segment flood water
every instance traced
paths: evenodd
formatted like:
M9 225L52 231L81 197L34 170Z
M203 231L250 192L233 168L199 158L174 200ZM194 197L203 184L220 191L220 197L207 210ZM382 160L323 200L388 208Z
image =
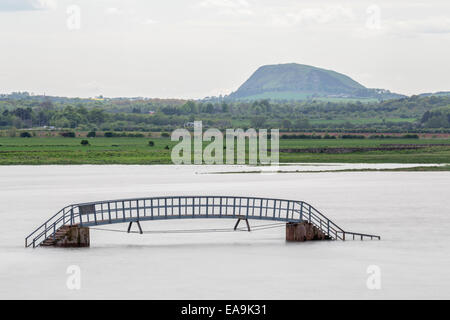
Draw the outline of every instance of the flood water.
M450 172L348 172L260 174L205 174L227 168L203 166L0 166L0 215L2 230L0 234L0 298L79 299L137 298L154 299L307 299L318 298L335 299L450 298ZM303 200L313 205L345 230L381 235L382 241L328 241L301 243L285 243L285 227L248 232L173 234L134 234L91 230L91 247L78 249L24 248L24 238L52 215L68 204L100 200L160 196L166 195L238 195ZM195 220L150 221L141 223L145 231L176 229L233 228L234 220ZM67 268L72 265L79 266L81 273L81 289L71 291L66 284L68 277ZM367 268L374 265L380 269L381 289L370 290L366 284L368 277ZM126 231L126 223L103 227ZM230 171L249 170L244 167L237 167ZM250 221L251 225L267 223ZM341 169L350 165L334 165Z

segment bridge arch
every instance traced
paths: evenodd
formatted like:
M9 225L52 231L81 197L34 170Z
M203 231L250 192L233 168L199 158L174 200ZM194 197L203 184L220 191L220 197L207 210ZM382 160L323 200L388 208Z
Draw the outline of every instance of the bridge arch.
M291 223L297 223L308 222L326 235L329 239L342 240L351 238L370 239L379 238L378 236L345 231L311 205L303 201L271 198L236 196L168 196L164 197L154 197L112 200L75 204L70 205L62 209L30 234L25 240L25 247L36 247L46 240L56 237L58 230L67 226L89 227L121 223L131 223L143 221L178 219L222 219L267 220Z

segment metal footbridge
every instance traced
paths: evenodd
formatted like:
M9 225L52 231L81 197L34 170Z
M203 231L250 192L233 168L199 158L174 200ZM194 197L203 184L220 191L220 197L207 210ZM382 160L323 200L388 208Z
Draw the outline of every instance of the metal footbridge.
M351 240L380 239L380 236L345 231L311 205L303 201L267 198L230 196L170 196L166 197L155 197L132 199L126 199L73 204L62 209L31 233L25 240L25 247L36 247L46 240L53 239L61 228L69 226L89 227L123 223L129 223L128 232L132 223L137 223L142 234L139 222L154 220L187 219L235 219L248 221L250 219L276 221L290 223L309 222L322 231L329 239L338 240Z

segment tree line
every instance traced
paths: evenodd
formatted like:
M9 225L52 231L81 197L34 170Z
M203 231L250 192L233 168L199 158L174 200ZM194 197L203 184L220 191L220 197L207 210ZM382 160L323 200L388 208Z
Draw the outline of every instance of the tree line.
M450 127L450 96L431 96L427 97L415 96L399 99L376 102L335 102L318 100L283 102L265 100L253 101L197 101L150 99L81 99L42 97L17 94L13 96L0 96L0 129L15 128L19 129L30 128L41 128L70 129L88 131L98 130L105 131L167 131L182 127L188 127L194 121L203 121L204 127L231 128L278 128L285 131L338 130L351 130L359 132L372 131L409 132L417 130L447 132Z

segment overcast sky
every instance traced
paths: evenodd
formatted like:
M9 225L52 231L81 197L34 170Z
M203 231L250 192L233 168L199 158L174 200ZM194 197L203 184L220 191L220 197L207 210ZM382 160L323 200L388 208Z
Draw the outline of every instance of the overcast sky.
M27 91L39 94L90 97L102 94L109 97L126 96L193 98L230 93L235 90L261 65L294 62L330 69L343 73L370 88L382 88L405 94L450 90L450 0L420 1L409 0L377 1L351 0L347 1L233 0L42 0L0 0L0 93Z

